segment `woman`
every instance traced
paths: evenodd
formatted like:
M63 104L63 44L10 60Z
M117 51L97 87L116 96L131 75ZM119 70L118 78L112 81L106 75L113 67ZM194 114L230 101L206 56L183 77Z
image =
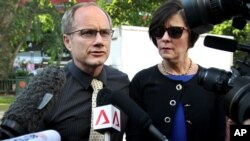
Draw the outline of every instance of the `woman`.
M225 137L225 115L223 107L222 96L206 90L197 83L197 75L202 68L197 63L196 65L188 55L188 51L194 44L199 36L190 29L184 15L183 7L179 0L169 0L156 10L149 27L149 35L158 50L162 60L159 64L143 70L137 73L132 80L130 88L130 96L148 113L152 120L154 126L169 139L172 141L223 141ZM127 141L152 141L156 140L153 135L144 130L140 130L137 124L130 120L129 122L126 134Z

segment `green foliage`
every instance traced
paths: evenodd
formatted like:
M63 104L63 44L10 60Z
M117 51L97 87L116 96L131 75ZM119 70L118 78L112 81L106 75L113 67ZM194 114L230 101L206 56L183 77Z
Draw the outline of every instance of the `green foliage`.
M15 76L29 76L29 72L27 70L21 69L19 70L17 70L15 74L17 75Z
M62 38L60 30L60 25L61 19L63 12L59 12L56 7L58 6L54 5L48 0L28 0L28 2L20 5L20 0L0 0L0 54L5 54L0 59L0 67L3 68L0 72L0 77L7 75L7 72L11 72L13 69L12 67L15 57L19 51L24 51L28 50L28 46L26 43L27 39L37 46L45 53L51 57L50 62L59 62L61 58L60 57L64 49ZM98 4L105 10L110 14L113 21L114 26L125 25L143 26L147 26L152 17L152 15L156 9L163 2L166 0L98 0ZM60 6L65 10L77 2L74 0L69 0L71 1L63 3Z
M16 72L12 71L8 73L7 78L8 79L15 79L16 77Z
M250 25L248 22L246 25L242 30L237 29L232 26L232 20L227 20L229 21L225 21L222 23L214 26L213 30L210 33L214 34L225 35L233 36L235 40L242 44L250 45ZM236 60L244 60L246 59L248 63L250 61L249 56L246 52L238 51L237 50L234 54L234 62L235 66Z
M58 55L61 53L63 47L61 39L60 28L60 24L62 13L58 12L54 5L51 4L49 0L30 0L26 3L20 5L21 0L12 0L8 1L0 0L0 44L1 42L0 54L6 54L0 58L0 67L3 68L0 72L0 77L5 77L12 69L12 65L14 61L15 57L19 51L26 51L28 48L26 41L27 39L46 53L52 56L51 58L54 59L56 58L59 59Z
M165 0L112 0L112 2L108 3L107 4L106 0L99 0L98 2L100 6L102 6L110 15L113 21L114 26L124 25L143 26L148 26L148 24L152 17L152 15L156 9L160 6L161 3L165 2Z
M61 39L60 28L60 22L62 14L57 11L54 6L49 3L47 2L49 1L45 1L42 3L41 1L39 6L37 7L42 8L37 11L37 12L32 22L32 27L29 32L28 35L30 35L34 43L35 41L37 45L49 55L53 57L50 58L56 58L57 55L60 54L60 49L57 49L63 47ZM57 53L50 53L54 51Z

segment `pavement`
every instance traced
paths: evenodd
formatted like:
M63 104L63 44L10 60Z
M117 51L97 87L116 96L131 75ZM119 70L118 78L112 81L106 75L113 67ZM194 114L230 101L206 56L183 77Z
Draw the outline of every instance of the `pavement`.
M2 117L5 111L0 111L0 119L2 119Z

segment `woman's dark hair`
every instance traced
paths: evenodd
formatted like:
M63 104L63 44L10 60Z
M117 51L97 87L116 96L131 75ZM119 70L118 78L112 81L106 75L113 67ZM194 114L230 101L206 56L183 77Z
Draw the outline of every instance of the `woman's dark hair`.
M166 2L158 8L156 12L154 13L153 17L149 26L149 36L151 40L152 40L156 47L157 46L156 39L156 38L154 35L155 32L160 28L160 29L164 29L164 25L166 20L167 20L172 16L177 13L181 15L184 21L184 22L188 28L189 34L189 47L193 47L199 36L200 35L196 33L191 30L187 22L184 11L183 6L179 0L169 0Z

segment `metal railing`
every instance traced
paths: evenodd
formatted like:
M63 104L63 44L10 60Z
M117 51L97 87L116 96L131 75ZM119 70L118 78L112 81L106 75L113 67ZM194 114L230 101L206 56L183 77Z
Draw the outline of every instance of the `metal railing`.
M0 93L7 94L14 94L16 91L16 79L0 79Z

